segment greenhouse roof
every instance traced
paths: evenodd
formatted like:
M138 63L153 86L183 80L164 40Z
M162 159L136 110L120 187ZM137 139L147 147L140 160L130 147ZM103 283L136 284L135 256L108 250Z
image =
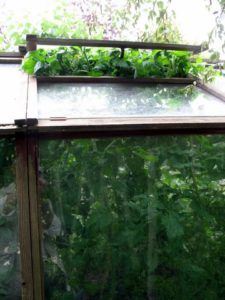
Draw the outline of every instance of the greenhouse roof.
M196 78L142 78L132 79L109 77L67 76L44 77L44 76L37 77L22 73L19 63L22 53L0 54L0 78L2 83L0 100L1 104L0 117L0 134L8 134L18 131L25 130L29 127L43 133L50 131L56 132L75 131L130 130L189 130L202 129L220 130L225 128L225 98L224 93L203 84ZM28 40L28 47L37 48L37 43L55 45L62 44L71 45L76 40L38 39L33 35ZM175 47L181 50L186 47L190 51L199 52L200 46L170 45L171 50ZM138 47L137 43L113 42L123 50L127 47ZM85 41L94 47L103 46L112 46L110 42ZM140 47L144 48L160 46L164 48L162 44L154 44L140 43ZM78 45L82 44L82 40L77 40Z

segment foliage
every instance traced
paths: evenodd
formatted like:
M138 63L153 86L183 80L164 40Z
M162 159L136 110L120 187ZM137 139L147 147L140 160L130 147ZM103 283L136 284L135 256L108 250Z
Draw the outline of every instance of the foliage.
M34 15L34 12L26 13L20 18L16 18L11 10L1 15L4 25L0 26L0 50L14 50L16 46L24 43L26 34L37 34L44 37L87 38L131 40L167 42L180 42L182 39L179 32L174 23L175 14L170 7L170 1L166 0L125 0L121 2L116 1L101 1L91 0L75 1L57 0L53 2L55 6L51 11L43 13L41 16ZM2 12L6 10L6 5L2 7Z
M21 279L20 262L18 240L18 226L17 203L16 199L15 176L15 148L13 139L1 138L0 141L0 213L0 299L21 299Z
M43 208L42 212L44 233L48 230L58 232L51 240L52 246L57 249L51 257L50 253L44 257L46 292L46 299L146 299L173 300L177 299L190 300L210 300L223 299L225 291L224 233L225 227L223 212L225 208L224 172L225 164L225 149L224 136L191 136L100 139L64 141L50 141L41 143L40 153L41 164L47 184L42 196ZM44 245L50 241L45 237ZM61 227L60 231L55 229Z
M216 0L218 1L212 0L208 1L205 0L208 5L209 10L215 15L215 25L211 32L209 34L209 38L208 43L211 49L214 43L218 44L217 45L217 49L212 49L209 51L213 54L211 54L211 59L218 61L220 57L220 52L225 52L225 29L224 25L225 13L225 1L223 0ZM219 3L219 6L217 10L213 9L214 6L213 6L216 1L217 6Z
M211 81L218 72L211 67L206 67L200 58L196 58L195 62L191 62L191 56L190 52L180 51L153 50L151 51L129 50L125 51L125 55L122 57L120 50L114 49L109 50L101 49L95 50L88 48L84 48L72 47L68 48L60 47L60 48L48 50L40 49L28 53L25 58L22 64L22 69L29 74L40 76L73 75L102 76L117 76L130 78L147 77L186 77L191 73L196 76L201 77L207 81Z

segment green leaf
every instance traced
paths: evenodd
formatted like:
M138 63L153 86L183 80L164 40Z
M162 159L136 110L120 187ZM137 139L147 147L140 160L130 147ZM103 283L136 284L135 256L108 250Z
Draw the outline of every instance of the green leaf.
M179 237L183 235L184 233L183 228L179 222L178 215L172 212L170 212L162 217L162 224L165 226L168 238L171 239Z

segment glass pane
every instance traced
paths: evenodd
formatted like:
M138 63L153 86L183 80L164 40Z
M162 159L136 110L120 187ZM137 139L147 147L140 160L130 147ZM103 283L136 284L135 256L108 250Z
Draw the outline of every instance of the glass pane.
M15 174L15 154L14 143L12 140L4 139L0 139L0 299L5 300L17 300L21 299L21 291L20 256L18 236L18 215L16 195Z
M150 137L79 140L42 141L40 147L42 203L43 253L46 299L127 299L131 300L148 299L166 300L223 299L225 292L225 262L224 258L225 240L224 232L225 228L225 136L158 137Z
M216 116L225 115L225 103L199 89L192 85L179 87L168 85L170 86L161 85L153 86L141 85L109 84L78 84L63 83L61 84L40 84L38 88L39 102L38 101L39 118L60 117L72 117L76 118L83 117L130 116Z
M0 113L0 124L14 124L14 120L16 117L18 113L22 108L18 100L21 86L20 79L21 81L20 65L14 64L0 64L0 81L1 87L0 108L1 106ZM24 114L25 116L25 111Z

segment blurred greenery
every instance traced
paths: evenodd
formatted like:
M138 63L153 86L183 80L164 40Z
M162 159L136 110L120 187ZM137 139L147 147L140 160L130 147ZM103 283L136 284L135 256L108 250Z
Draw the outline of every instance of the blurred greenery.
M225 225L224 213L225 205L225 144L223 134L213 136L171 136L65 140L57 141L42 141L40 147L40 161L46 184L42 196L42 213L45 251L44 255L46 299L115 299L204 300L219 300L224 298L225 292L224 257L225 237L224 233Z
M156 42L187 43L181 33L177 26L176 11L172 0L124 0L120 2L113 0L109 1L87 0L57 0L53 1L54 6L35 15L33 11L25 10L19 18L13 9L7 9L7 1L3 0L0 4L0 17L2 20L0 27L0 50L15 50L19 44L24 44L26 34L36 34L45 37L86 38L132 40ZM208 40L202 42L209 46L211 52L212 58L218 60L225 43L224 17L225 7L224 0L203 0L211 15L215 17L215 25L209 34ZM195 4L200 6L200 1ZM199 16L199 22L201 22L201 16Z
M1 138L0 141L0 213L0 299L5 300L21 300L21 279L20 262L18 236L18 224L17 205L16 196L15 173L15 153L14 140L12 139Z

